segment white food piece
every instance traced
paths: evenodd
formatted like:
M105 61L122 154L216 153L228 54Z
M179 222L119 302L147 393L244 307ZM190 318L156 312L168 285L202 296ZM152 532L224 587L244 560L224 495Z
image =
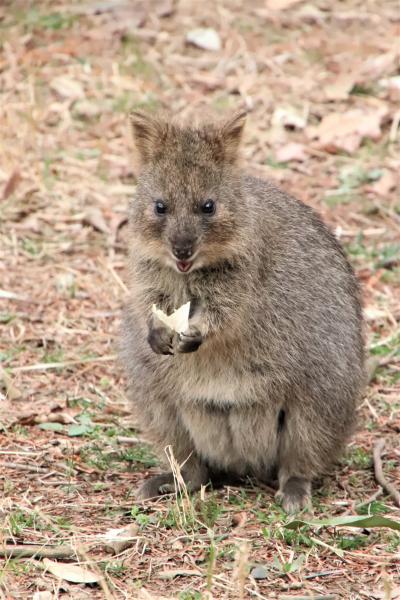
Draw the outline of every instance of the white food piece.
M178 333L181 333L187 330L189 326L189 321L190 301L175 310L170 316L166 314L154 304L152 308L153 312L157 317L160 320L171 329Z

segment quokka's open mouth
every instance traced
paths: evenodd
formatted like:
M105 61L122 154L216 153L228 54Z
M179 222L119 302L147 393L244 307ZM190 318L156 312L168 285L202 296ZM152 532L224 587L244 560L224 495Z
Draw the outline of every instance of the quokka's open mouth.
M176 261L176 264L179 271L185 273L189 271L192 266L193 262L194 261Z

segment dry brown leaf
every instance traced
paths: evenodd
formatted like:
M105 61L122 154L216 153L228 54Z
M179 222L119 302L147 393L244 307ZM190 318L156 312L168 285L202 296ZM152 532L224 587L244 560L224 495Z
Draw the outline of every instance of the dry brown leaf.
M298 4L304 0L266 0L265 4L267 9L279 11L288 9L297 4Z
M52 600L53 598L53 596L51 592L47 591L38 591L34 593L32 597L32 600Z
M247 514L244 510L240 512L236 513L232 516L232 525L239 528L244 526L247 521Z
M396 587L387 591L373 592L370 596L375 600L400 600L400 587Z
M106 234L110 233L109 227L106 222L100 209L95 207L91 207L87 210L83 219L83 223L91 226L95 229L101 232Z
M363 78L376 79L387 73L388 74L394 69L395 69L398 63L399 57L398 53L391 51L386 53L371 57L364 63L361 69L361 73L365 77Z
M19 170L15 169L9 178L7 182L3 191L2 199L5 200L12 194L13 194L21 180L21 175Z
M278 162L286 162L293 161L302 162L307 159L307 155L306 148L303 144L292 142L280 148L276 153L276 158Z
M0 364L0 387L5 387L7 397L11 400L15 400L22 397L22 393L15 385L12 378Z
M139 527L136 523L132 523L123 528L117 529L111 529L100 537L106 542L106 548L115 554L118 554L124 550L132 545L135 540L136 542Z
M290 106L278 106L275 110L271 118L271 125L284 127L290 129L302 129L306 126L307 120L307 114L305 110L300 111L294 107Z
M141 588L138 593L138 600L178 600L177 597L173 596L174 597L168 596L168 597L160 595L158 592L156 597L155 597L153 592L149 593L146 589L142 588Z
M50 88L63 98L74 100L82 99L85 96L83 88L80 82L76 80L70 78L66 76L59 76L50 81Z
M169 570L164 570L158 573L159 578L164 579L173 579L176 577L187 577L200 576L202 575L200 571L191 569L173 569Z
M84 568L69 563L57 562L44 558L43 563L47 571L48 571L60 579L75 583L98 583L100 580L100 576Z
M75 424L78 422L72 416L64 412L58 413L51 413L37 416L34 420L37 424L45 423L49 423L49 422L53 423L68 424Z
M367 138L377 141L381 135L381 124L384 118L387 114L387 108L383 106L376 107L378 108L355 109L342 113L331 113L324 117L318 126L314 127L308 127L306 132L309 138L317 140L318 147L333 153L339 150L343 150L349 153L353 153L361 144L363 139Z
M210 28L200 28L189 31L186 35L186 42L197 47L201 49L213 51L219 51L221 48L221 40L218 33L214 29Z
M325 86L324 91L327 99L331 101L347 99L349 95L357 80L357 74L347 73L349 74L344 74L336 78L335 81Z
M82 100L77 102L74 106L74 112L78 115L82 117L89 118L95 117L101 114L103 109L97 104L93 102L86 100Z
M385 196L393 189L399 184L399 180L393 175L392 171L385 169L380 179L368 188L371 191L380 196Z

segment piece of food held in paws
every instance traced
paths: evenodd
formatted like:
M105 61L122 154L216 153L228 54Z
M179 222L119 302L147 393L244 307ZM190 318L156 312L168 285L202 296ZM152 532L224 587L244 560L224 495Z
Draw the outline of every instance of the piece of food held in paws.
M267 181L247 175L238 162L238 149L246 115L238 114L221 123L183 126L174 121L136 111L131 118L139 169L138 186L130 208L130 297L125 310L122 353L135 414L144 433L164 458L164 449L170 445L188 489L193 491L226 475L238 478L252 476L265 483L278 479L278 495L286 512L294 512L310 505L312 482L328 471L340 455L353 430L357 403L362 395L365 381L361 302L358 283L338 241L312 209ZM137 493L140 499L152 498L173 488L173 473L169 471L147 479Z

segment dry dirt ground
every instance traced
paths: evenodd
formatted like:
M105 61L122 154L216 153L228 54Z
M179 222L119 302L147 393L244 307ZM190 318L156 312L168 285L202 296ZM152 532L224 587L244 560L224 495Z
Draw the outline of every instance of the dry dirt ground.
M314 519L363 514L400 519L395 500L380 490L373 477L372 450L377 440L386 440L382 466L387 479L400 488L400 205L398 193L400 72L397 52L400 14L396 0L275 0L243 2L236 0L197 1L2 1L0 5L0 349L1 371L0 422L0 599L173 598L184 600L246 598L399 599L400 595L400 532L386 527L303 526L297 531L283 527L289 520L274 502L272 491L254 486L209 491L188 500L171 497L141 507L135 503L133 493L138 481L157 468L157 461L143 441L125 438L140 435L125 399L125 382L115 357L120 309L126 297L126 209L136 187L127 115L134 107L169 108L178 113L209 108L221 115L243 105L250 111L242 155L249 170L274 179L320 212L341 239L363 285L369 351L372 359L371 382L360 410L360 428L336 472L314 494ZM100 581L92 584L67 582L46 570L46 559L58 551L64 576L69 577L66 564L80 564ZM115 552L105 549L104 533L132 524L133 538L127 548ZM213 27L221 49L207 49L186 43L186 34L199 27ZM16 545L31 556L16 556Z

